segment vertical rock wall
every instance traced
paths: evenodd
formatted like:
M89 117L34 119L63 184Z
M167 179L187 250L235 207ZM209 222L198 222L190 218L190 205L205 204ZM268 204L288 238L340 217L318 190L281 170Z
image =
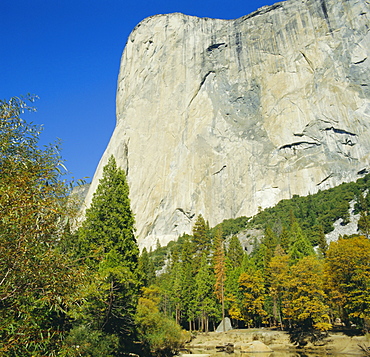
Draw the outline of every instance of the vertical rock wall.
M212 226L227 218L254 215L260 207L270 206L294 194L303 195L353 180L368 171L370 156L370 20L369 0L291 0L266 7L236 20L222 20L192 17L177 13L150 17L141 22L131 33L122 56L117 93L117 125L106 151L99 164L86 201L88 205L109 156L115 155L118 163L127 170L132 207L136 215L137 233L140 246L154 246L157 240L163 245L184 232L190 232L196 216L201 213Z

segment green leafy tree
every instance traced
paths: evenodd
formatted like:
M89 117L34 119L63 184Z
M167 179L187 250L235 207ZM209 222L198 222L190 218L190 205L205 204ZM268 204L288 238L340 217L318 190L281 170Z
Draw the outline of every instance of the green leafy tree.
M40 149L38 145L40 128L20 119L25 110L35 111L26 103L34 101L33 97L0 100L0 321L0 354L8 356L42 356L54 354L60 349L61 342L68 328L65 313L74 301L77 287L82 278L81 270L74 266L68 255L62 254L59 248L65 238L64 227L73 214L72 205L68 203L69 189L61 179L60 170L63 166L57 145Z
M366 238L369 238L370 234L370 216L369 216L367 211L361 211L360 213L360 217L358 223L358 231L366 236Z
M78 232L79 255L89 268L91 278L82 291L84 302L74 310L74 317L78 323L89 327L94 331L100 331L108 335L118 336L120 340L120 350L125 350L132 336L134 324L134 317L137 301L139 281L137 272L139 251L134 234L134 217L130 207L129 190L124 171L116 165L116 161L112 155L103 170L103 176L95 193L90 207L86 212L86 218Z

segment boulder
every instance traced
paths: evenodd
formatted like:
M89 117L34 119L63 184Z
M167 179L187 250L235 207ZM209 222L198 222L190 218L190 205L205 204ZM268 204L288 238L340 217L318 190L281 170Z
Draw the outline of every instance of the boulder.
M216 332L226 332L230 330L232 330L232 326L231 321L229 317L225 317L224 320L225 321L221 321L216 330Z
M261 341L251 341L253 342L246 343L240 342L235 344L234 347L235 349L239 349L241 353L269 353L273 352L273 350Z

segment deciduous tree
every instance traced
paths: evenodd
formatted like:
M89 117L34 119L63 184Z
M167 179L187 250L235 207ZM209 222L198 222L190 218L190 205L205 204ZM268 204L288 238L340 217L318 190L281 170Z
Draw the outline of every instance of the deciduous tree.
M335 242L331 242L326 257L326 275L328 278L328 286L330 290L331 300L336 303L339 308L338 311L341 315L342 320L349 324L349 318L354 322L359 323L364 327L369 328L366 324L370 317L370 240L362 236L356 236L348 239L341 238Z
M20 117L25 110L34 110L27 105L29 99L33 103L33 96L23 99L14 97L9 100L0 100L0 354L8 356L41 356L50 355L59 350L67 326L65 312L74 300L74 294L81 279L80 270L74 266L67 254L62 254L59 248L64 238L64 227L72 214L68 199L69 189L61 179L60 170L63 166L57 146L49 146L41 150L38 145L40 128L25 121Z
M287 282L287 287L284 292L283 303L283 308L284 318L288 320L291 326L299 326L304 329L308 330L312 328L325 331L331 328L329 317L329 308L326 304L326 295L324 291L323 270L323 263L314 255L305 256L295 264L291 266L289 279Z

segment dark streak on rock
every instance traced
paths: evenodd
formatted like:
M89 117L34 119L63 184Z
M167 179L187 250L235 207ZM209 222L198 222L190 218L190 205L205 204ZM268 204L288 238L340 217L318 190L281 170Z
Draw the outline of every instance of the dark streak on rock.
M320 0L320 2L323 14L326 21L328 25L330 33L331 32L332 32L331 26L329 18L326 4L325 0Z
M357 136L357 134L352 133L342 129L338 129L333 127L331 127L323 129L326 131L331 131L331 129L334 133L348 135L353 136Z
M190 220L193 218L194 218L195 214L191 214L191 212L186 212L184 209L180 208L176 208L176 210L177 210L183 214Z
M366 61L367 57L364 58L364 59L357 62L354 62L354 64L360 64Z
M211 73L216 73L213 71L209 71L203 78L200 83L198 91L198 93L205 82L207 78Z
M365 168L357 172L357 175L364 175L368 174L368 172L367 168Z
M316 186L319 186L320 185L333 176L332 172L331 174L318 183Z
M241 34L240 32L236 32L235 37L236 50L238 62L239 68L241 68L241 57L242 47Z
M209 71L202 79L201 81L198 89L194 95L191 99L189 103L189 107L201 89L205 82L208 77L211 73L216 73L213 71Z
M301 145L307 144L308 145L311 147L314 146L320 146L321 144L317 142L299 141L301 142L297 142L289 144L284 145L279 148L279 150L288 149L293 149L297 148Z
M208 47L207 50L208 51L210 52L214 50L215 49L217 49L222 46L226 47L228 46L224 43L217 43L219 44L214 44Z
M300 52L302 55L304 59L305 59L309 66L312 70L313 71L315 71L314 67L312 63L305 54L305 52L304 54L301 50Z
M218 174L227 167L225 166L227 165L222 165L224 166L219 170L216 172L212 174L214 175Z

